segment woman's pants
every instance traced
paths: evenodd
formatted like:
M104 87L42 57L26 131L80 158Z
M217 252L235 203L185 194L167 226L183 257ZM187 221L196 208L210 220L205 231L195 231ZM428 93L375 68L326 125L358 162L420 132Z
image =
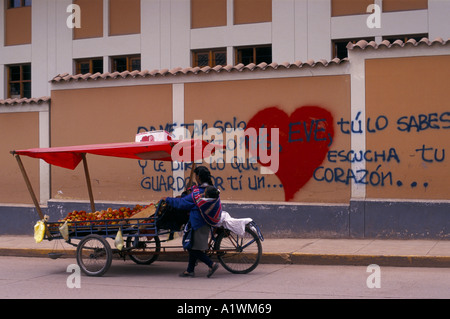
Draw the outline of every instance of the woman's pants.
M212 260L208 257L204 251L200 250L189 250L189 260L188 265L187 272L194 272L195 264L196 266L196 261L199 260L206 264L206 265L211 268L213 264Z

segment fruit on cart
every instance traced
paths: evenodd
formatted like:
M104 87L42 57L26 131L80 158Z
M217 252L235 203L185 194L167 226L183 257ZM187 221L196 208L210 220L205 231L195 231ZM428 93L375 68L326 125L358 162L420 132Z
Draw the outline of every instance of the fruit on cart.
M126 219L131 218L136 215L140 218L143 217L139 213L143 211L147 211L150 209L154 209L155 206L152 202L151 204L142 206L143 205L137 205L133 208L125 207L121 207L117 209L109 208L103 210L92 212L87 212L83 210L78 211L76 210L68 213L67 216L57 221L62 222L68 221L70 227L70 222L82 222L77 225L91 225L118 224L122 222Z

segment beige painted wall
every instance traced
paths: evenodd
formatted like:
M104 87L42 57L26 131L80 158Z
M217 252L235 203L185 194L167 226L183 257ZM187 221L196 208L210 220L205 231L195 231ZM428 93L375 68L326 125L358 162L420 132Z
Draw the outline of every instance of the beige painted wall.
M5 41L5 46L13 45L30 44L31 42L31 7L20 7L18 8L11 8L5 10L5 22L1 21L0 23L4 23Z
M409 10L414 10L427 9L428 7L428 0L410 0L406 1L402 0L383 0L383 11L386 12Z
M161 123L171 122L172 114L172 94L171 85L155 85L153 86L142 86L77 90L60 90L52 92L51 141L52 146L62 146L119 142L133 142L139 126L147 127ZM143 178L154 171L152 165L147 165L143 174L138 161L134 160L88 155L87 158L95 200L122 201L153 201L172 194L171 192L162 192L156 193L141 187L141 182ZM79 165L74 171L52 166L52 197L67 199L88 199L83 167ZM171 172L164 173L158 172L158 176L171 174ZM145 160L140 164L145 167Z
M218 0L214 1L206 0L191 0L191 29L198 28L224 26L227 24L227 15L226 0Z
M265 22L272 22L272 0L233 0L234 17L234 24L258 23Z
M303 106L319 106L331 112L336 122L340 117L348 118L350 113L350 89L349 76L325 76L321 77L294 78L198 83L190 83L185 85L185 123L192 123L196 120L201 120L209 126L223 127L228 123L248 122L258 112L270 107L276 106L289 116L297 109ZM255 164L258 170L234 168L230 164L226 164L226 168L221 170L213 164L211 171L215 177L219 177L225 190L221 195L223 199L258 201L284 201L284 188L280 187L281 181L276 175L261 175L259 171L259 165ZM316 202L347 202L350 197L350 185L318 182L311 178L295 195L292 201ZM335 134L331 149L347 149L351 146L349 136ZM280 158L280 167L292 167L292 173L297 168L301 174L303 169L299 167L301 160L294 158ZM279 127L281 134L286 134L290 127ZM329 167L334 167L335 163L328 163L325 157L323 164ZM302 130L301 126L293 126L290 131ZM259 182L260 186L257 190L254 189L259 178L264 178ZM296 143L291 145L301 148L303 143ZM298 119L289 119L290 123L295 123ZM293 135L292 139L296 139L303 135ZM312 155L302 152L302 156L307 157Z
M450 186L450 168L449 159L450 141L449 137L450 127L450 111L448 99L446 95L450 73L450 56L437 56L433 57L418 57L366 60L366 115L371 121L371 127L375 132L366 132L367 150L377 151L381 154L382 149L386 151L386 161L379 156L379 162L369 162L367 167L369 171L375 171L380 164L382 166L377 170L386 174L392 172L392 186L389 178L385 177L385 185L368 185L367 192L367 198L435 199L448 199ZM389 161L388 150L394 150L396 157L391 156ZM377 119L379 123L379 131L375 126Z
M133 140L138 128L172 130L172 94L171 85L150 85L110 88L102 88L78 90L58 90L52 92L52 115L51 120L52 146L115 142ZM325 109L331 113L335 121L349 117L350 91L349 76L325 76L320 77L192 83L185 84L185 121L191 132L193 120L200 120L209 127L223 127L228 122L246 124L255 114L269 107L277 106L288 117L298 108L313 105ZM96 200L152 201L171 194L171 190L165 191L172 175L171 163L154 163L150 160L144 168L132 160L87 156ZM223 199L259 201L285 201L285 192L283 183L277 175L261 175L259 164L234 167L230 164L207 163L221 188ZM350 185L341 183L327 183L315 181L313 177L297 191L291 201L320 202L347 202L350 197ZM53 198L77 199L88 198L81 164L74 172L56 167L52 167L52 194ZM292 174L303 173L307 168L301 167L304 160L314 156L309 153L301 153L303 159L280 157L280 167L292 167ZM349 136L334 134L331 149L347 149L351 146ZM164 182L158 181L159 187L153 185L151 191L145 188L162 176ZM334 167L336 163L327 163L326 153L323 153L323 166ZM304 123L300 123L291 131L301 130ZM281 127L283 135L290 127ZM313 132L315 128L308 125L308 129ZM289 119L291 124L299 119ZM302 147L299 142L292 146ZM309 167L310 174L315 167ZM143 108L143 101L148 104ZM292 136L299 137L300 133Z
M367 10L367 6L374 4L374 0L331 0L331 16L356 15L354 14L366 14Z
M367 14L367 7L372 4L375 4L374 0L331 0L332 11L331 14L333 16L339 16L361 14ZM383 0L382 5L382 12L404 11L413 10L428 9L428 0Z
M23 149L34 148L39 146L39 112L30 112L28 113L6 113L0 114L0 134L1 138L0 153L1 172L0 189L0 203L32 203L32 201L16 160L9 151ZM35 194L39 199L39 161L22 155L21 158L33 187Z
M73 39L80 39L86 38L103 37L103 0L74 0L73 3L80 6L80 10L82 17L82 28L73 28Z
M195 120L202 121L202 133L206 128L243 127L262 114L266 125L279 124L281 140L287 136L295 140L283 145L280 154L280 164L285 174L261 175L259 164L239 166L219 163L207 163L221 190L223 199L249 201L286 201L287 188L296 190L288 201L314 203L348 203L351 197L351 182L357 179L366 186L366 199L448 199L450 172L448 163L450 112L445 94L450 73L450 56L366 59L366 118L350 118L350 75L345 75L184 83L184 121L191 131ZM156 129L173 130L173 92L171 84L103 88L52 90L51 121L51 145L56 146L133 141L137 131ZM171 164L109 158L91 155L88 159L95 200L151 202L172 194L174 180ZM14 149L38 146L38 113L18 113L0 115L2 137L17 131L17 138L6 140L6 151L0 155L7 169L2 176L2 202L31 202L20 176L12 175L18 173L17 165L8 151ZM310 123L296 117L306 106L314 106L331 113L334 132L331 145L320 163L307 162L316 156L316 149L305 149L306 128L311 139L315 131ZM52 166L52 198L73 199L88 199L82 165L73 171ZM360 120L366 137L366 163L364 179L355 176L351 163L355 158L362 158L358 149L351 150L351 129L354 137L358 137ZM25 158L33 181L37 188L38 161ZM311 167L315 172L301 187L295 184ZM285 151L300 150L292 157L281 157ZM285 183L286 172L291 173L294 180ZM288 120L284 122L276 122L280 116ZM318 115L310 121L318 120L322 115ZM316 122L316 133L320 131ZM180 167L175 170L183 173Z
M140 33L141 17L140 4L140 0L109 0L109 35L119 35Z

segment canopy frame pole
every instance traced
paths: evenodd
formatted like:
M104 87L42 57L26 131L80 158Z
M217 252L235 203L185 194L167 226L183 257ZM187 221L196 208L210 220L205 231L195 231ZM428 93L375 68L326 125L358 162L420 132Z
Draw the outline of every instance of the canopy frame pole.
M16 158L19 168L22 174L27 187L38 214L41 220L43 220L45 224L46 222L45 217L43 213L42 212L41 208L34 191L21 159L19 155L12 152L10 153L13 153L15 158ZM45 227L45 231L48 238L49 240L53 239L47 227Z
M21 172L25 181L26 185L34 204L38 214L41 220L43 220L45 216L43 214L40 206L32 186L21 159L19 155L17 154L14 155L16 159Z
M94 201L92 188L89 171L88 169L86 157L86 153L82 153L81 155L82 157L85 175L87 185L89 196L91 208L91 211L93 212L97 211L95 209L95 205Z
M190 178L188 183L186 187L186 192L191 187L193 183L194 171L196 167L196 163L194 162L192 162L192 165L190 174Z

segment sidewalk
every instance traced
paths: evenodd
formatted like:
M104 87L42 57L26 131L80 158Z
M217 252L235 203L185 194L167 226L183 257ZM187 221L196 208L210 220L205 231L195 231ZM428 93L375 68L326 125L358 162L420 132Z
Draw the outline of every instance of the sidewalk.
M266 238L262 243L263 253L260 263L286 264L348 265L354 265L367 266L371 264L382 266L415 267L450 267L450 240L397 240L375 239L309 239L305 238L295 239L291 238L281 239ZM40 243L35 243L33 236L14 236L2 235L0 239L0 256L41 257L47 258L49 252L62 252L66 258L74 258L76 249L62 240L44 241ZM185 253L161 255L159 260L172 260L181 261L186 259ZM181 245L177 239L168 243L163 243L161 247Z

